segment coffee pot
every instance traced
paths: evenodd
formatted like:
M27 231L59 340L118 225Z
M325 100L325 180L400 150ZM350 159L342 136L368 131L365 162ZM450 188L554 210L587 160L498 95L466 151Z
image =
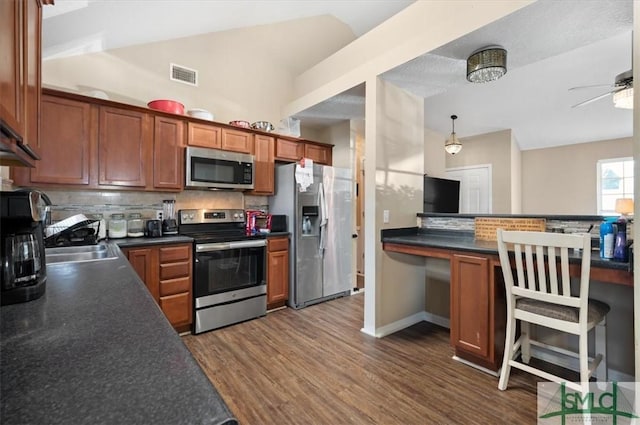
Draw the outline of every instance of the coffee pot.
M46 281L46 267L43 232L44 227L43 220L45 216L40 193L36 191L18 191L14 192L0 192L0 223L2 230L0 244L0 271L1 283L0 304L4 305L29 301L38 298L44 294Z

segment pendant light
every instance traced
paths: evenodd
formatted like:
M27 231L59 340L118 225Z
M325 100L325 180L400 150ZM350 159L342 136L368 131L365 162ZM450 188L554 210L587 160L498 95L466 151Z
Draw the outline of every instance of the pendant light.
M451 116L452 124L452 132L448 138L445 143L445 151L450 154L454 155L462 150L462 146L456 135L455 130L455 120L458 118L455 114Z

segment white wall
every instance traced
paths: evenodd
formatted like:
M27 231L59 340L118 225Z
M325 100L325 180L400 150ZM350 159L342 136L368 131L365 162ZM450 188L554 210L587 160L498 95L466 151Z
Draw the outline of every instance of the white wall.
M511 213L512 203L512 175L511 171L512 159L512 143L511 130L505 130L459 139L463 146L462 151L455 155L446 155L445 163L447 168L465 167L483 164L492 164L492 173L491 179L492 189L492 210L493 214Z
M365 175L375 176L375 186L367 181L365 188L366 228L365 233L369 234L372 227L376 229L377 237L365 239L365 332L378 336L391 332L407 325L405 319L424 311L425 276L424 261L421 257L383 252L380 242L379 229L415 226L416 212L421 210L424 163L423 158L424 145L423 104L422 99L378 78L374 81L367 83L367 115L366 120ZM389 210L389 223L383 223L383 210Z
M610 158L629 157L633 155L632 138L627 138L618 139L532 150L522 151L522 212L526 214L581 214L588 215L597 214L597 178L596 165L598 160Z
M186 108L204 108L214 113L216 121L246 120L250 122L266 120L276 125L282 117L280 113L282 105L291 99L293 91L292 82L295 76L352 41L355 37L347 26L333 17L326 15L274 24L188 37L66 58L48 60L43 63L43 85L74 92L86 92L95 88L106 92L112 100L144 106L149 101L155 99L174 99L183 102ZM199 87L194 87L169 80L169 63L176 63L199 71Z

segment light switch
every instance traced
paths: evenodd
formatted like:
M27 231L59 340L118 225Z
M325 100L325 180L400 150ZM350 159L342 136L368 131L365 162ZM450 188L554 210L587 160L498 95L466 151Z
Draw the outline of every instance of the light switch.
M389 210L383 210L383 223L389 223Z

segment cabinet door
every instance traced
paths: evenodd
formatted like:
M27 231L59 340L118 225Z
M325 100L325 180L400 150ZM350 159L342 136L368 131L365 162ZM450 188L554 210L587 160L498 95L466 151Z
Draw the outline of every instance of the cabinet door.
M91 106L87 103L50 96L43 96L42 107L42 136L37 146L37 151L42 158L31 171L31 183L46 183L72 185L88 185L90 181L89 173L90 167L91 141L95 139L95 131L91 124Z
M158 259L158 252L157 248L149 247L139 248L124 249L123 251L133 268L144 283L155 300L159 303L159 289L158 268L159 264Z
M1 0L0 5L0 120L21 136L24 130L22 102L22 96L24 84L21 74L23 67L22 51L21 42L23 21L21 17L22 13L21 2Z
M288 238L271 238L268 240L267 271L267 303L269 309L283 305L288 298L289 286L289 261Z
M225 150L249 154L253 154L254 150L254 137L253 133L230 129L222 129L221 149Z
M24 26L24 34L23 36L24 48L24 136L23 143L37 147L40 134L41 81L41 33L42 19L41 6L39 0L28 0L23 3L25 9L23 14Z
M454 255L451 262L451 314L450 329L451 343L457 348L479 357L488 359L490 347L491 332L490 325L490 301L491 295L489 281L489 262L488 258L462 255Z
M98 154L99 170L99 184L145 188L149 180L148 174L150 170L150 153L152 142L152 132L150 124L150 117L145 113L109 107L100 107L99 134L99 150Z
M186 292L173 295L161 297L159 303L160 307L171 324L175 327L187 325L192 322L191 315L191 305L192 301L190 292Z
M275 154L275 159L280 160L285 160L296 161L303 157L304 153L304 144L294 141L287 140L278 138L276 141Z
M221 129L222 128L198 123L188 122L188 130L187 145L192 146L220 149L221 147Z
M270 195L274 194L274 169L275 165L274 158L274 138L262 135L255 135L254 161L254 187L253 194Z
M312 159L315 163L327 165L331 165L332 161L332 146L324 146L308 143L304 143L304 157L307 158Z
M181 190L183 185L184 141L184 121L160 116L156 116L154 128L153 165L153 187L159 189L168 189Z

